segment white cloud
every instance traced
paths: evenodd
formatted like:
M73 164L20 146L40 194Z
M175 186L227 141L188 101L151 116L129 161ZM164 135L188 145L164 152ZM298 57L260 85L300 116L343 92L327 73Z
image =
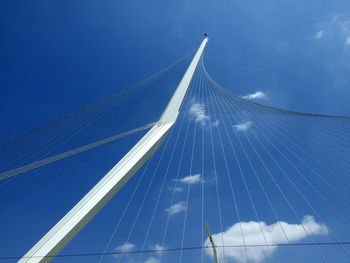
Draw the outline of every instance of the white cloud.
M153 257L149 257L144 263L158 263L159 261L157 258Z
M257 92L245 95L246 96L242 96L242 98L251 100L254 99L265 99L267 98L266 94L262 91L257 91Z
M234 128L238 131L245 131L249 129L252 125L252 122L250 121L245 121L245 122L238 124L234 125Z
M182 201L179 202L171 206L165 210L170 216L177 214L185 210L186 210L186 203Z
M178 180L182 183L189 184L193 184L200 183L201 181L201 174L197 174L193 175L190 175L180 179Z
M315 36L316 39L320 39L324 37L325 33L325 31L323 30L321 30L317 32Z
M206 113L204 108L204 104L196 102L195 100L192 100L191 105L189 112L191 115L195 117L195 121L200 123L204 126L205 125L209 122L210 118L209 117Z
M222 233L214 234L213 237L214 241L217 246L222 246L222 238L223 238L225 246L236 245L240 246L244 244L242 239L241 228L245 239L244 240L246 245L265 245L265 240L260 229L262 229L268 244L284 244L288 243L285 234L287 235L289 242L295 242L307 237L308 235L323 234L327 234L329 229L323 224L316 223L312 216L307 215L303 219L301 224L291 224L282 221L269 225L264 222L260 222L253 221L236 223L232 226ZM258 246L254 247L247 247L247 252L249 261L254 262L260 262L264 259L269 256L269 249L265 246ZM233 248L225 247L225 257L240 262L247 262L246 251L244 247L237 247ZM269 246L270 252L273 253L277 248L277 246ZM218 248L217 251L221 259L223 257L222 249ZM210 240L206 239L204 246L210 246ZM212 250L207 249L206 253L213 257Z
M127 252L132 251L135 247L135 245L129 242L126 242L120 246L119 246L115 249L122 252Z

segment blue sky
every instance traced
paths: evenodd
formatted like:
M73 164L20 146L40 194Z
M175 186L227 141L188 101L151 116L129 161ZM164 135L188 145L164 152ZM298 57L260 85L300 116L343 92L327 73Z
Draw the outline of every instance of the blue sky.
M204 32L208 32L210 37L205 56L206 70L220 85L237 95L249 96L260 103L300 111L327 114L350 115L350 2L344 0L328 1L312 0L299 3L292 1L160 1L13 1L0 3L0 116L1 122L0 141L4 142L114 93L147 77L199 47ZM63 162L40 170L39 174L57 175L1 212L1 255L21 255L57 221L75 202L79 200L143 133L140 133L107 146L87 152ZM124 206L140 178L141 172L88 226L62 253L94 252L103 250ZM188 234L198 238L186 239L185 246L200 245L202 227L197 204L201 185L205 184L209 193L215 194L215 185L212 181L216 173L224 174L224 165L220 160L215 170L208 155L207 180L204 184L199 159L191 172L187 162L183 164L180 185L185 188L191 185L192 206L188 217L198 221L197 228ZM188 110L183 116L192 128L198 125L198 139L204 128L206 140L210 141L209 127L213 127L214 139L218 141L213 113L203 110L200 96L193 95L194 101L188 100ZM183 214L184 191L175 194L176 208L182 211L169 226L170 234L177 237L166 246L179 246L182 238L177 234ZM172 167L172 172L165 184L166 190L158 209L160 226L166 219L171 193L176 167ZM326 223L344 240L350 232L326 211L321 214L327 218ZM120 233L121 238L112 241L109 251L114 251L124 243L130 226L126 220ZM238 130L257 126L256 119L240 119L231 120ZM312 215L318 227L323 225L302 201L296 198L295 202L302 216ZM223 211L224 230L239 222L231 210ZM297 224L290 211L276 202L282 221ZM146 208L152 206L162 182L159 177L152 188ZM129 217L135 216L147 183L136 194L137 200L130 209ZM146 245L148 250L159 243L161 238L152 227L151 236ZM207 218L214 233L219 233L218 218L208 211ZM241 208L242 221L256 220L253 210ZM144 233L130 240L131 247L139 250L142 245ZM61 262L96 262L96 258L70 259L57 259ZM264 212L261 219L269 226L277 222L271 215ZM171 88L175 85L175 75L180 76L186 62L175 68ZM274 252L279 259L287 258L288 253L279 248ZM297 251L307 259L315 255L304 248ZM143 256L139 261L157 260L158 254ZM305 131L297 136L310 139L315 135L310 131ZM188 252L185 257L195 259L201 256L198 252ZM196 183L186 183L186 177L198 175ZM248 194L242 191L240 199L243 207ZM208 201L208 210L218 208L214 201ZM349 191L339 184L339 191L348 197ZM152 209L143 209L144 217L150 218ZM177 260L179 255L166 255L169 262ZM105 262L118 262L121 258L107 257ZM149 166L154 170L157 164L158 154ZM332 258L337 256L336 251L324 249ZM124 128L133 126L120 116ZM247 174L251 174L249 164L243 161ZM317 238L327 241L329 236L320 234ZM169 138L169 144L175 144L175 134ZM186 160L190 160L191 150L186 149ZM147 118L139 113L141 124ZM173 134L185 131L177 127ZM146 227L138 222L138 231ZM266 181L273 193L277 190ZM278 175L278 169L271 166L272 171ZM230 193L222 193L224 201ZM202 145L198 144L195 151L200 151ZM161 165L160 170L164 172L167 166ZM349 208L339 204L339 210ZM303 190L313 196L306 186ZM128 256L130 263L137 259ZM204 255L208 263L211 255ZM120 127L119 122L115 121L114 127ZM261 164L258 171L264 173ZM223 186L229 182L222 179ZM330 194L332 201L338 200ZM169 158L170 150L164 155ZM264 210L265 202L259 209ZM321 191L329 191L321 186ZM253 156L252 148L248 154ZM315 198L316 207L319 200Z

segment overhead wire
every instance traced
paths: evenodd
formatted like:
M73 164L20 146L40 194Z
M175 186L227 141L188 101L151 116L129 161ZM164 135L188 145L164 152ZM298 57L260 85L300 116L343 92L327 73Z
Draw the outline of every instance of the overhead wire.
M32 256L27 258L53 258L53 257L57 258L80 257L86 257L106 255L134 254L143 253L171 252L174 252L184 250L184 251L193 250L212 249L211 246L194 246L192 247L186 247L182 248L180 247L174 248L152 249L148 250L120 251L105 252L85 253L60 254L53 256ZM282 247L287 246L312 246L316 244L313 243L292 243L288 244L284 243L272 243L268 246L278 246ZM0 256L0 260L14 260L24 258L21 256ZM316 245L322 246L331 246L338 245L338 243L334 242L317 242ZM267 245L261 244L250 244L246 247L264 247ZM226 245L225 248L240 248L245 245ZM350 241L345 241L341 243L344 245L350 245ZM216 247L221 247L220 245Z

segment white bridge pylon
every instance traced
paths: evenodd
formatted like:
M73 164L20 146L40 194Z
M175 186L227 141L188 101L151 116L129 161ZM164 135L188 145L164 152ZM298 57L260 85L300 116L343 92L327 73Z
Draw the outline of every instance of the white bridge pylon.
M80 200L46 235L19 260L19 262L33 263L42 262L50 262L69 242L107 203L128 181L141 167L159 147L170 129L175 123L179 113L180 108L206 45L209 40L206 35L185 73L160 119L128 153Z

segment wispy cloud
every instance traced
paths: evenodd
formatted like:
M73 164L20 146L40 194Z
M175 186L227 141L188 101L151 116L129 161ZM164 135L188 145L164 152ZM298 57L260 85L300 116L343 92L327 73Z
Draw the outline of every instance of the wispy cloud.
M343 45L344 49L349 55L350 53L350 16L341 13L337 13L337 14L332 15L329 20L323 23L322 24L322 29L319 30L315 35L315 39L319 40L324 39L324 40L329 39L333 42L334 41L336 41Z
M143 262L145 263L159 263L159 260L157 258L153 257L149 257L150 258L146 259L146 261Z
M186 210L186 203L182 201L179 202L171 206L165 210L170 216L174 215Z
M222 246L224 241L225 246L236 245L242 245L245 243L247 245L265 245L265 240L261 230L263 230L265 237L269 244L284 244L290 242L295 242L307 237L309 235L323 234L324 235L328 233L327 227L323 224L316 223L312 216L305 216L300 224L291 224L282 221L269 225L264 222L259 222L253 221L236 223L223 232L215 234L213 236L214 241L217 246ZM278 246L260 246L256 247L247 247L246 249L243 247L225 248L225 257L240 262L247 262L246 252L248 255L249 261L256 262L260 262L269 256L269 248L271 253L275 252ZM218 253L221 259L223 257L222 250L218 248ZM204 246L210 246L210 240L206 239ZM205 250L208 255L213 256L212 251L210 250ZM242 237L241 228L244 236L244 241L243 243ZM288 238L287 241L285 234Z
M195 121L199 123L203 126L207 126L210 125L215 127L219 126L220 123L219 120L213 120L206 112L204 103L202 103L198 102L194 99L191 100L191 105L189 110L189 114L194 117Z
M125 243L117 247L116 248L117 251L123 252L127 252L132 251L135 247L135 245L129 242L125 242Z
M183 190L183 188L181 187L175 186L177 187L169 187L170 192L171 191L178 192L182 192Z
M201 178L201 174L194 174L196 175L191 175L184 177L180 179L179 178L179 182L186 184L196 184L201 182L202 181Z
M180 184L178 183L183 184L192 185L200 183L204 182L203 181L201 175L202 174L196 174L192 175L186 176L185 177L178 179L173 179L174 182L179 182L175 185L177 186L169 187L169 191L170 190L176 193L177 192L181 192L183 191L183 187L178 185Z
M338 16L335 16L335 21L338 26L340 31L341 37L345 45L350 45L350 18L346 18L343 14L339 14Z
M247 121L234 125L234 128L238 131L245 131L249 129L252 125L252 122L250 121Z
M195 119L195 121L201 123L203 126L209 123L210 119L208 115L206 113L204 108L204 104L196 102L195 100L192 100L191 105L189 112Z
M256 99L265 99L267 98L266 93L265 93L262 91L257 91L257 92L245 95L246 96L242 96L242 98L251 100Z
M315 34L315 38L319 40L320 39L324 37L325 35L325 31L324 30L320 30Z

